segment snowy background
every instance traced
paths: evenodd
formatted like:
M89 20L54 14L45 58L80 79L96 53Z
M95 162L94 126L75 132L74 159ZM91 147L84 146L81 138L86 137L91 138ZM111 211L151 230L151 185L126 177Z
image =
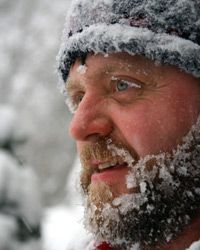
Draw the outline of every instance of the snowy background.
M8 104L14 107L17 111L20 123L19 128L26 134L27 142L22 146L17 148L17 154L22 156L23 160L34 167L35 171L38 173L44 194L44 202L48 205L56 203L62 199L64 194L63 187L75 154L75 148L67 132L70 116L64 102L64 98L56 88L57 78L55 72L55 59L60 43L60 39L67 10L67 7L70 1L66 0L53 0L50 2L46 0L0 0L0 52L1 56L0 65L0 104Z
M28 220L29 219L41 224L42 238L42 248L46 250L64 250L74 232L80 230L82 208L79 206L81 202L79 197L75 200L71 201L71 195L76 196L71 189L76 181L71 170L73 165L79 166L75 161L75 146L67 131L70 115L64 103L64 98L56 88L57 78L55 71L55 60L60 44L61 35L66 14L70 0L16 0L0 0L0 52L1 56L0 65L0 147L0 182L5 178L15 179L15 187L7 182L0 183L0 196L3 189L11 190L4 200L16 199L20 208L18 212ZM4 216L0 217L0 231L4 230L5 234L0 237L0 250L4 250L3 243L6 247L6 235L8 243L16 228L15 222ZM32 243L32 248L24 247L18 245L17 249L40 249ZM4 151L8 149L6 140L10 142L9 146L9 153ZM32 211L35 217L28 215ZM17 212L15 208L12 214ZM24 170L20 169L22 165Z

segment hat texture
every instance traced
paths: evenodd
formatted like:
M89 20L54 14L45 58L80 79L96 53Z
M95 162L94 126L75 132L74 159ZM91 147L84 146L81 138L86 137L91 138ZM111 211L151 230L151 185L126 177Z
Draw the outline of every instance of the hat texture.
M106 0L73 0L71 7L68 11L61 47L57 57L57 66L61 85L66 82L70 68L77 58L91 52L105 54L119 52L127 52L132 55L137 54L142 55L148 58L165 64L174 65L196 77L200 77L200 0Z

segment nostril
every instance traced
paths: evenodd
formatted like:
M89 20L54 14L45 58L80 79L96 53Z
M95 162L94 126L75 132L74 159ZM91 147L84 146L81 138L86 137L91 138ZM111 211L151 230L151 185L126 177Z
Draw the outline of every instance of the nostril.
M89 135L84 139L90 142L95 143L99 141L99 140L102 136L100 134L96 133Z

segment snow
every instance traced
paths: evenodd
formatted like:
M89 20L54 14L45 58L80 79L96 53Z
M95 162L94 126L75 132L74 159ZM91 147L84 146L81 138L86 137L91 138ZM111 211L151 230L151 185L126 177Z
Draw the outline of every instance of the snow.
M191 248L185 249L188 250L200 250L200 241L197 241L193 243L190 247Z
M40 239L27 241L23 243L19 241L13 237L20 229L16 219L19 216L30 230L32 230L30 226L35 226L39 225L41 220L42 214L42 209L39 189L35 174L34 174L32 169L24 166L24 167L19 166L18 161L7 152L0 150L0 199L1 203L0 208L0 229L1 233L0 240L0 249L7 249L16 250L20 249L25 250L30 250L41 249Z
M147 186L148 185L144 182L142 182L138 185L140 185L140 191L141 193L145 193Z
M2 145L8 140L11 138L18 136L16 135L18 130L17 123L17 114L13 107L12 107L9 105L0 105L0 145Z
M15 126L15 133L9 136L14 137L23 131L23 136L17 139L26 139L26 143L16 148L16 153L22 157L22 160L27 162L34 170L37 173L42 190L44 203L49 206L61 201L64 196L64 188L68 172L75 157L75 147L67 132L67 127L71 117L64 104L64 99L56 88L57 78L55 71L55 60L60 42L60 37L63 25L70 0L52 0L50 5L48 0L21 0L17 1L9 0L2 0L0 6L0 35L3 39L0 40L0 52L1 56L0 69L0 105L4 105L17 111L18 123L13 120L5 124L4 119L0 119L0 145L9 135L12 129L8 126Z
M86 65L81 65L77 68L77 72L82 75L84 75L86 73L87 69Z
M19 211L12 211L12 213L17 213L21 216L26 218L29 223L39 223L41 216L41 200L39 187L37 178L32 168L28 166L21 166L16 158L8 151L2 150L0 148L0 195L2 199L16 203ZM0 118L1 122L0 127L0 145L7 145L11 144L21 137L17 134L19 129L17 125L18 121L17 113L12 107L8 106L0 106ZM14 150L14 148L11 149Z
M36 176L32 169L27 166L20 166L16 159L7 152L0 150L0 198L1 202L7 203L8 205L3 211L9 215L14 216L19 216L25 220L28 224L35 225L39 224L41 219L42 214L42 210L40 192ZM0 207L0 214L2 210L2 206Z
M83 249L85 250L90 249L90 242L92 242L92 235L85 231L83 220L84 216L84 208L82 202L82 198L80 194L80 188L78 183L79 179L80 169L81 166L78 158L76 158L72 167L71 172L69 175L68 181L66 185L66 196L65 203L52 207L46 209L42 225L43 241L44 250L78 250Z
M44 250L66 250L71 249L72 245L79 244L82 238L85 239L86 234L84 230L82 221L83 215L83 208L79 207L67 207L63 205L46 209L43 225L43 240ZM78 241L76 240L78 235Z
M200 10L197 2L190 4L185 0L183 5L181 1L170 3L166 1L162 1L158 2L154 0L140 1L136 3L135 1L130 2L124 1L111 1L99 0L97 1L79 0L73 2L67 17L63 35L63 41L58 56L58 69L60 77L60 87L62 90L63 84L66 80L70 66L79 52L84 53L92 52L106 54L116 52L127 52L132 55L137 54L143 55L152 60L177 66L187 72L199 78L200 74L199 63L200 60L199 56L200 46L198 45L199 23L199 14ZM190 37L182 40L181 34L188 33L190 30ZM138 28L137 18L141 20L141 16L145 17L140 22L140 27ZM176 30L177 32L170 33L169 30ZM125 12L128 16L124 16Z
M62 47L58 56L58 62L60 62L60 67L63 67L64 60L66 63L65 68L67 74L69 69L70 65L68 65L70 57L68 57L66 62L66 52L77 51L95 51L95 53L105 53L105 48L102 48L103 41L106 41L107 46L106 53L119 52L126 51L130 54L144 54L148 58L159 61L163 60L162 59L162 54L156 53L152 53L157 50L159 51L164 50L166 57L164 62L170 64L175 65L179 62L179 66L187 72L191 71L197 78L199 75L198 69L192 67L192 64L190 69L184 64L190 59L192 55L197 54L200 49L198 45L195 44L190 41L184 40L178 37L172 37L166 34L156 34L146 29L136 28L118 24L111 25L107 25L103 23L101 24L92 25L86 29L81 33L76 33L72 38L68 39L68 43L63 43L63 47ZM179 55L179 61L174 61L170 61L172 57L175 52ZM199 60L198 58L194 57L194 60ZM135 46L130 45L134 42ZM131 47L131 50L127 49ZM80 43L77 41L81 40ZM123 30L126 29L126 32Z
M138 194L133 195L131 194L124 194L119 197L114 199L112 203L115 206L120 210L121 214L125 214L131 209L135 209L139 211L142 205L146 203L148 201L147 197L144 196L146 195Z
M132 166L133 163L134 165L135 160L128 151L118 147L112 143L112 139L111 141L109 140L107 140L108 146L107 144L108 151L109 149L112 153L113 157L116 156L120 156L123 158L121 159L126 159L126 161L128 165L128 166Z
M140 250L140 245L141 244L137 243L135 244L132 246L131 246L130 250Z
M65 103L72 115L73 114L74 114L77 108L77 105L74 104L69 96L67 96L65 100Z
M30 250L41 249L41 244L39 234L36 238L35 228L39 228L42 216L41 190L39 189L38 180L32 168L26 165L22 165L19 159L15 154L15 149L18 143L21 142L21 135L19 132L17 111L9 105L0 105L0 122L1 120L0 129L0 229L1 233L0 240L0 249L20 250ZM20 241L21 237L23 237L24 241Z
M0 249L6 249L10 244L11 239L12 241L13 235L16 231L17 227L15 219L14 219L9 216L4 215L0 214L0 232L1 230L0 239Z

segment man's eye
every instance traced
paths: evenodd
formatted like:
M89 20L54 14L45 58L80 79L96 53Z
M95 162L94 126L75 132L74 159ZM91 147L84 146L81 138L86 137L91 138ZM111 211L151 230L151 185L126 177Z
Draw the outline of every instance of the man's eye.
M77 94L79 95L75 96L73 101L74 101L77 106L80 102L81 102L83 98L83 94Z
M116 84L116 90L119 91L124 91L129 88L129 85L126 81L122 80L120 82L119 80Z
M77 94L72 96L68 96L66 100L65 101L65 102L67 105L71 113L75 113L78 107L78 106L82 100L84 96L84 94L82 93Z
M128 89L133 88L137 89L141 89L142 85L141 87L141 84L134 82L134 81L118 79L116 82L116 91L120 92L125 91Z

